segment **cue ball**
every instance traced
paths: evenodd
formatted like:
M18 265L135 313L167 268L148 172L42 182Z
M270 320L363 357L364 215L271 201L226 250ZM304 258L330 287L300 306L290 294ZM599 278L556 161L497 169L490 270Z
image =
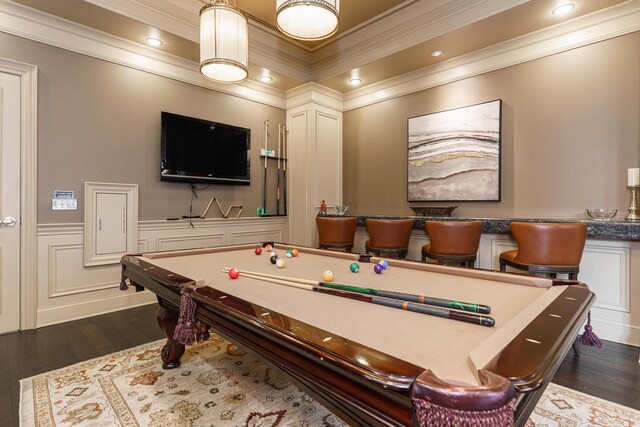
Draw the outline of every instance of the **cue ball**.
M270 260L272 264L276 264L277 260L278 260L278 256L274 253L275 254L271 255Z
M378 264L382 266L382 268L386 270L388 267L388 263L387 261L383 259L378 262Z
M239 272L237 269L233 268L229 270L228 274L231 279L237 279L239 276Z
M272 251L272 247L271 245L267 245L266 244L265 249L267 252L271 252Z
M334 275L331 271L327 270L328 271L323 272L322 277L324 282L329 282L333 281L334 277Z
M259 247L255 249L255 253L256 255L260 255L262 253L262 249Z
M360 267L358 263L356 262L350 264L350 270L351 272L356 273L359 271Z
M293 252L292 250L288 250L286 253L286 257L290 258L293 257Z
M276 266L277 268L281 268L285 267L285 260L283 259L277 259L276 262Z
M375 264L374 266L374 270L376 274L381 274L383 272L384 268L379 264Z

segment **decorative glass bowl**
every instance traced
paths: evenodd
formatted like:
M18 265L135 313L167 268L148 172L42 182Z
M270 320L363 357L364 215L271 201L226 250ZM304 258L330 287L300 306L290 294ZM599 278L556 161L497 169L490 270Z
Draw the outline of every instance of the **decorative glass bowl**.
M616 209L586 209L587 214L594 220L610 220L614 218L617 214L618 210Z
M348 205L338 206L340 205L335 205L334 208L337 214L337 215L341 216L345 215L345 214L349 207Z

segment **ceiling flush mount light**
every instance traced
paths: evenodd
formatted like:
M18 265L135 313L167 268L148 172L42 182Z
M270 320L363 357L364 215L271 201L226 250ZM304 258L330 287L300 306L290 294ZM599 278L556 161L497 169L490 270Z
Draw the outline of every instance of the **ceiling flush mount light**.
M430 53L430 55L433 57L438 57L442 55L443 53L443 51L441 50L435 50Z
M230 83L243 81L248 77L248 20L241 10L228 4L228 0L214 0L200 9L200 71L207 78L220 82Z
M296 39L308 41L321 40L331 36L337 32L339 25L339 0L277 0L276 5L276 22L278 29L288 36Z
M268 83L272 81L274 79L271 76L267 75L263 75L258 78L264 83Z
M358 85L363 81L359 78L351 78L349 81L350 84L353 85Z
M575 7L576 6L572 3L566 3L559 5L555 8L552 10L552 14L556 16L559 16L567 14L572 11Z
M160 39L153 37L149 37L145 39L145 41L149 46L156 47L163 45L162 39L161 41Z

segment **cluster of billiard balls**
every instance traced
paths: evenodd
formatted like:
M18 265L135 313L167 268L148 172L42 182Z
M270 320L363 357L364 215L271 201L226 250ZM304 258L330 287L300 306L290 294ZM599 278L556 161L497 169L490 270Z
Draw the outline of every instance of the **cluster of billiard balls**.
M373 265L374 272L377 274L381 274L384 270L388 268L388 262L384 259ZM273 252L270 257L270 262L276 265L276 267L281 268L285 267L285 263L284 259L279 258L277 254ZM333 271L327 270L321 275L324 282L331 282L334 278ZM237 279L240 273L237 269L233 268L229 270L228 274L231 279ZM286 251L286 256L289 258L298 256L299 252L296 248ZM356 273L360 270L360 265L356 262L351 263L349 268L351 272ZM266 245L263 249L267 252L272 252L274 248L270 245ZM261 255L262 251L262 247L258 247L254 250L256 255Z
M270 262L275 265L279 268L285 268L285 263L284 259L279 258L277 254L274 251L270 257ZM286 257L290 258L293 257L297 257L300 252L296 249L291 249L286 251ZM273 250L272 245L266 245L263 249L267 252L272 252ZM256 256L262 254L262 248L259 247L255 249Z
M382 260L374 265L373 269L376 274L381 274L384 270L388 268L388 263L386 260ZM334 277L334 273L328 270L323 273L322 277L324 282L329 282L333 281ZM356 273L360 270L360 266L356 261L350 264L349 268L351 272Z

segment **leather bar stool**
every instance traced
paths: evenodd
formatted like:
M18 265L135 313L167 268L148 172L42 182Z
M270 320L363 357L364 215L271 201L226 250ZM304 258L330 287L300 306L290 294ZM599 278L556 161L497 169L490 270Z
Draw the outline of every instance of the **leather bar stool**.
M365 249L367 253L372 252L377 256L387 255L396 256L401 259L405 258L408 251L409 242L414 223L413 219L401 220L366 219L366 224L369 235L369 239L365 244Z
M582 223L529 223L511 222L511 231L518 245L518 249L504 252L499 256L500 271L506 271L506 266L526 271L531 275L542 274L554 278L559 274L568 274L569 279L576 280L579 272L579 266L586 240L587 226Z
M350 253L354 244L354 238L357 226L358 217L328 217L316 216L316 223L319 235L319 248L324 249L343 249Z
M454 263L464 266L473 267L476 259L483 225L483 221L425 221L425 228L431 242L422 246L422 261L425 262L427 258L436 260L439 264Z

